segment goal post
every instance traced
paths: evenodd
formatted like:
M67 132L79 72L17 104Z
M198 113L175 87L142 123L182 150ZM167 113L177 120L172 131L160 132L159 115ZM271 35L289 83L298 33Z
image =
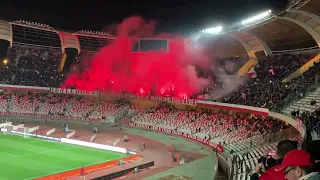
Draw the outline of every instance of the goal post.
M11 125L3 126L1 130L3 133L4 134L13 134L23 136L25 138L29 138L30 136L29 129L28 127L24 127L24 126L25 125L21 124L16 126Z

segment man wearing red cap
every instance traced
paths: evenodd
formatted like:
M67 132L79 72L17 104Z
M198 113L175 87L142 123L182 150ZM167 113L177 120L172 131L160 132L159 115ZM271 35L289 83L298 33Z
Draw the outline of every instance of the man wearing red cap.
M275 167L269 167L269 168L266 172L266 169L264 165L262 163L262 166L257 165L255 172L251 177L250 180L258 180L256 179L263 180L285 180L284 174L278 171L275 171ZM275 160L276 158L276 167L280 165L281 164L284 157L287 153L293 150L297 149L297 143L293 141L289 140L283 140L278 143L276 153ZM265 173L263 173L261 175L261 171Z
M307 151L297 149L297 150L290 151L290 152L286 154L281 165L276 167L275 170L283 173L286 179L289 180L320 180L320 175L317 171L316 173L315 165L315 161Z

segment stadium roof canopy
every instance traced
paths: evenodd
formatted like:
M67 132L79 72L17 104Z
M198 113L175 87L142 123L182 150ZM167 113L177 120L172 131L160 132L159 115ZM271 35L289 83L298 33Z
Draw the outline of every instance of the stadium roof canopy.
M248 30L248 32L262 39L269 47L273 51L282 51L295 49L299 49L317 46L316 42L308 32L298 25L292 22L286 20L280 19L275 19L270 22L254 28Z
M241 27L237 30L233 30L222 35L215 35L219 37L219 42L213 45L215 49L224 49L221 47L225 47L225 56L234 56L247 53L249 57L257 59L256 54L272 55L274 53L289 51L294 51L308 49L318 49L320 45L320 0L293 0L284 11L263 20L256 24L249 26ZM241 42L237 44L235 41Z
M274 53L288 51L294 51L298 49L304 49L319 48L320 44L320 0L292 0L291 2L283 12L275 14L258 22L254 25L248 26L223 34L207 38L215 40L210 44L217 56L239 56L245 54L252 59L257 59L258 54L271 55ZM8 22L4 21L0 21L0 38L9 41L11 45L15 43L61 48L64 52L64 48L75 48L79 50L97 51L106 44L112 42L115 38L108 33L91 31L79 31L74 33L58 31L48 25L23 21Z
M320 16L320 1L318 0L310 0L312 1L307 1L306 4L304 4L299 10L303 10L304 11L309 12L318 16Z

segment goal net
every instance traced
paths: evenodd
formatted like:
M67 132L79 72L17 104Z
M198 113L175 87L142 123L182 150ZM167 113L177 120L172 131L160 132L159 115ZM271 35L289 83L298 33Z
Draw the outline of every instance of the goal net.
M11 125L3 126L2 128L3 134L13 134L23 136L25 138L29 138L30 136L29 128L28 127L24 127L24 125L22 124L18 125L15 125L17 126Z

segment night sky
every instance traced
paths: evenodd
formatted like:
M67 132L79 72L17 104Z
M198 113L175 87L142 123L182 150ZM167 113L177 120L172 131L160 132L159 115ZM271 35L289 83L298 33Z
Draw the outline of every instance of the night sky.
M169 32L186 34L220 24L233 25L250 16L264 11L270 9L274 12L278 12L284 9L287 5L289 0L197 0L172 0L168 1L166 0L158 1L160 0L148 1L134 0L130 1L120 0L115 1L107 0L52 0L2 0L0 3L0 19L10 21L23 19L24 20L48 24L53 27L59 30L75 31L80 30L90 30L101 31L110 25L120 23L123 19L132 15L139 15L148 20L158 20L157 32Z

